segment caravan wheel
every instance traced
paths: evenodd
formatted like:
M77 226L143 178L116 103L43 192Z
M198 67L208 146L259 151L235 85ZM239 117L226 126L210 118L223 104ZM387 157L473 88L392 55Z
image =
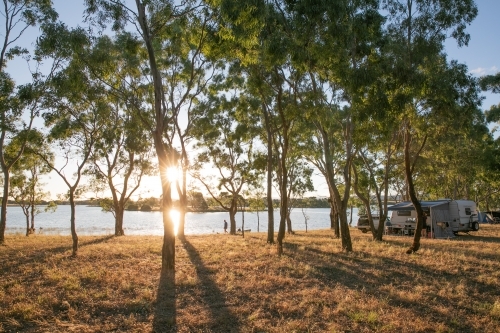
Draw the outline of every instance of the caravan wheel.
M474 231L478 231L479 229L479 223L477 222L473 222L472 225L472 230Z

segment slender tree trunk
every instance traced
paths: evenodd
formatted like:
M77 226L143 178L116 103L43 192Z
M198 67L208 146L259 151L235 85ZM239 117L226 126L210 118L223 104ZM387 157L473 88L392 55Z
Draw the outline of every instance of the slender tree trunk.
M335 238L339 238L341 237L340 232L340 219L337 206L336 208L335 206L334 215L334 234Z
M35 231L35 212L36 206L34 202L32 202L29 207L29 208L31 223L30 229L33 234Z
M404 151L405 173L407 185L407 190L413 205L417 214L417 223L412 246L406 251L407 255L418 251L420 247L421 232L423 228L423 222L424 218L423 213L420 202L417 197L413 183L411 159L411 153L410 149L411 139L410 126L407 122L405 129L405 139Z
M76 210L74 196L75 189L74 188L70 188L69 200L70 204L71 214L70 218L71 224L71 234L73 243L72 248L72 256L77 256L78 250L78 236L76 232Z
M171 195L171 184L166 175L166 171L169 165L167 162L166 154L164 153L163 146L161 146L161 151L164 154L160 160L160 171L160 176L162 183L162 214L164 229L164 236L162 248L162 272L175 272L175 234L174 223L171 217L170 212L173 206Z
M5 244L5 234L6 226L7 212L8 198L10 179L10 173L7 169L6 171L4 166L2 166L3 176L4 177L3 192L4 194L2 198L2 203L0 217L0 245Z
M370 200L367 196L366 196L359 190L358 183L358 175L357 170L355 165L353 165L353 169L352 167L354 177L353 186L354 191L357 196L362 202L366 210L369 224L372 235L372 239L376 240L377 231L375 228L373 221L373 217L371 209ZM381 222L379 218L379 220L379 229Z
M287 230L288 234L292 234L294 233L292 227L292 222L290 216L290 210L288 210L286 218L287 226Z
M163 211L164 237L162 249L162 273L175 272L175 238L174 225L170 215L170 210L172 209L171 188L171 184L166 175L167 168L171 166L170 160L165 149L163 139L163 132L167 127L166 120L166 114L163 109L163 90L162 79L156 61L152 38L150 29L146 15L146 7L141 0L136 0L136 4L138 11L138 19L147 51L151 74L153 83L154 99L155 121L155 128L152 133L160 171L160 177L162 186L163 204Z
M330 211L329 215L330 219L330 229L334 230L335 226L334 217L335 219L334 208L333 199L331 195L330 198L328 200L330 207Z
M232 199L231 205L229 210L230 220L230 234L232 235L236 235L236 221L237 207L237 203L236 199Z
M23 210L25 210L26 226L26 236L29 236L30 234L30 226L29 211L24 209L23 207Z
M178 208L179 214L179 218L177 236L180 239L184 239L185 237L185 223L187 210L186 206L185 206L181 203L180 207Z
M244 224L245 220L244 219L244 214L245 208L243 205L241 212L242 210L242 235L243 239L245 236L245 232L244 228L245 228Z
M272 195L273 169L273 161L272 138L272 134L270 121L268 112L267 108L264 104L262 105L264 116L267 135L267 198L268 226L267 243L274 244L274 211Z
M288 173L286 163L286 154L288 146L287 138L285 138L284 143L282 155L280 160L281 168L281 185L280 189L281 193L280 208L280 222L277 240L277 252L280 257L283 252L283 239L285 238L286 220L288 212L288 199L287 195L288 177Z
M187 181L187 168L183 167L182 170L182 179L183 177L181 193L179 193L180 204L179 211L179 220L177 236L178 236L180 240L185 238L185 221L187 210L188 203L187 190L186 179Z

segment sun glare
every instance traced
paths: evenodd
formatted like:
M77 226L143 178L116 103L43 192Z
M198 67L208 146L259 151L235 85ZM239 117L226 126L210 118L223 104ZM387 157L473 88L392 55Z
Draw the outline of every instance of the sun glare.
M179 224L180 218L180 214L178 210L172 209L171 209L169 213L171 219L174 224L174 232L175 236L177 236Z
M169 167L168 169L167 167L166 174L167 178L171 183L177 181L179 177L178 176L178 171L176 167Z

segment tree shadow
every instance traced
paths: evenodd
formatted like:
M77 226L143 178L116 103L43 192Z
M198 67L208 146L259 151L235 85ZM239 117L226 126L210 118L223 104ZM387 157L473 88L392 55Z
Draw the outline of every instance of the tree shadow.
M285 243L287 250L286 255L297 262L314 266L314 271L310 274L325 287L331 287L338 284L352 290L357 290L373 297L386 300L388 306L405 308L409 310L416 316L434 321L458 326L459 331L473 332L474 328L471 322L465 320L457 322L453 313L442 313L440 310L443 306L449 308L456 306L451 299L437 297L436 289L429 296L429 302L425 304L411 298L406 298L403 293L394 293L386 288L382 289L381 286L389 286L394 289L407 290L414 283L422 284L422 280L431 281L441 281L446 282L452 279L455 275L445 271L434 270L428 267L417 264L412 264L393 258L384 258L382 262L375 260L376 256L368 255L363 259L358 259L347 253L338 253L334 254L312 247L305 247L298 244ZM470 288L484 293L491 287L484 283L476 280L470 275L463 283ZM477 312L472 301L471 303L462 305L457 309L471 314ZM412 266L411 270L405 271L400 268L404 266ZM383 275L372 273L380 271L381 267L385 269ZM417 282L415 276L419 277Z
M42 251L34 252L24 258L24 260L20 260L16 256L17 262L8 262L9 256L5 257L5 262L0 259L0 267L2 268L2 272L7 274L8 273L15 272L22 266L33 263L42 261L50 255L62 254L68 251L72 251L72 245L65 246L60 246L53 248L49 249L45 249ZM115 237L114 235L108 235L110 236L100 237L90 241L79 241L79 245L78 247L80 250L81 247L103 243ZM70 255L71 258L78 258L78 255L74 257Z
M241 324L236 315L230 311L229 305L223 292L218 288L217 283L213 280L212 275L213 270L205 266L204 262L199 253L191 243L186 240L183 243L185 249L189 257L195 268L196 273L201 285L196 288L202 291L200 300L203 304L210 312L210 322L208 323L209 327L205 327L207 331L222 332L239 332Z
M176 319L176 302L175 271L169 271L162 269L157 293L157 297L154 311L153 328L153 332L158 333L177 332Z
M470 241L476 241L492 243L500 243L500 237L483 236L479 235L469 234L462 234L456 237L457 240Z

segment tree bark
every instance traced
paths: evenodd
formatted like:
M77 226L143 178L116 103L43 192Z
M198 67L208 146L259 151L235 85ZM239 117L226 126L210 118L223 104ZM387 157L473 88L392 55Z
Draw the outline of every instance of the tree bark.
M262 106L264 116L267 135L267 174L267 200L268 224L267 243L274 244L274 211L272 195L272 190L273 176L272 178L273 170L273 161L272 138L272 133L270 121L269 116L266 105L264 103Z
M6 225L7 213L8 197L9 189L10 177L10 173L9 171L4 169L2 164L2 166L4 179L3 190L4 195L3 195L2 199L2 203L0 217L0 245L6 244L5 243L5 235Z
M74 196L75 188L70 188L69 193L69 199L71 212L70 219L71 225L72 247L72 256L77 256L78 250L78 236L76 232L76 215L75 200Z
M160 177L162 185L162 192L164 235L162 250L162 272L175 272L175 240L174 225L170 215L170 210L172 209L171 188L171 184L166 175L166 170L171 165L169 157L165 149L163 139L163 132L166 127L165 121L167 120L162 104L163 98L163 90L162 81L156 61L152 38L147 20L145 6L140 0L136 0L138 12L138 20L142 31L142 35L147 51L153 83L154 96L155 124L155 128L152 133L160 171Z
M124 212L124 206L122 205L118 205L118 209L116 209L115 214L115 236L123 236L124 234L123 226Z
M405 130L405 139L404 151L405 173L407 185L407 191L417 214L417 223L412 246L406 251L407 255L418 251L420 247L421 232L422 232L424 216L423 215L423 211L420 202L417 197L414 186L413 182L412 175L411 152L410 148L411 140L411 129L409 123L406 123Z
M232 235L236 235L236 222L237 206L237 202L235 198L233 198L231 202L231 205L229 210L230 220L230 234Z
M292 222L290 216L290 211L288 210L286 219L287 223L287 232L288 234L292 234L294 233L292 227Z

